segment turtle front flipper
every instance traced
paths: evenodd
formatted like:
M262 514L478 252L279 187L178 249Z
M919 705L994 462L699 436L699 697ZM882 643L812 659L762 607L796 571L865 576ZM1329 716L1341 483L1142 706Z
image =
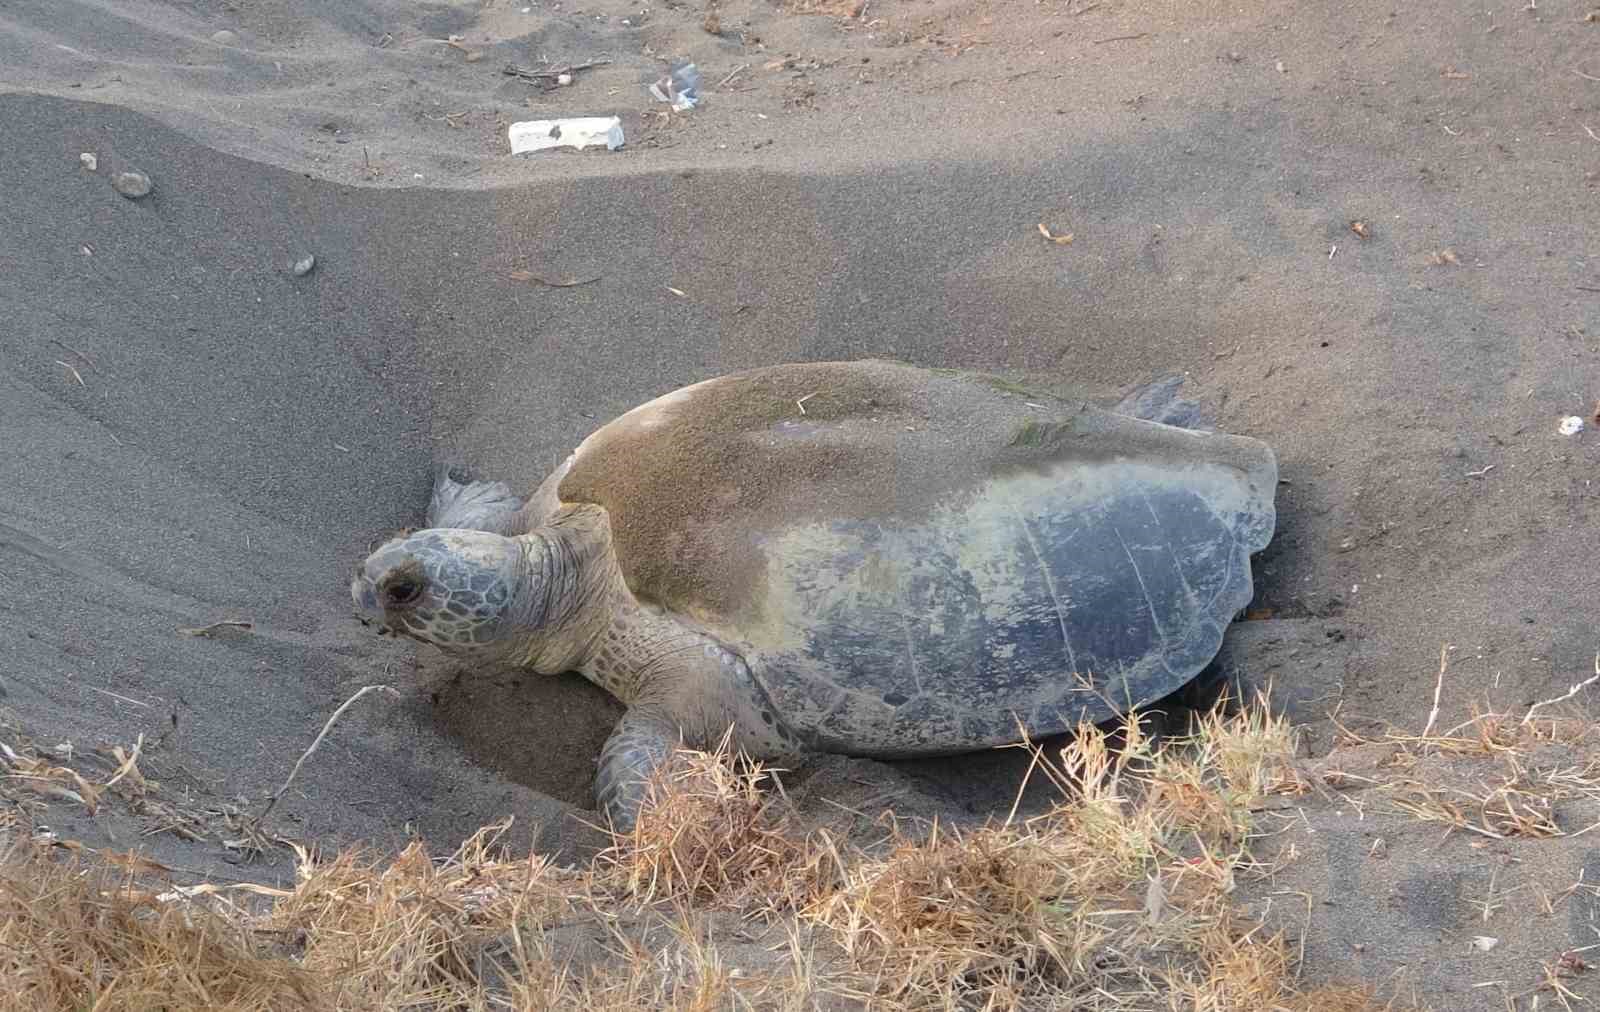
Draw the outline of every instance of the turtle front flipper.
M679 728L675 722L643 706L628 709L600 753L595 786L595 793L599 811L608 818L615 833L626 834L633 830L651 778L662 765L668 761L679 742Z
M1141 385L1121 400L1112 410L1116 413L1180 428L1206 430L1211 428L1199 404L1178 396L1185 378L1182 374L1170 374Z
M509 536L525 533L520 516L524 503L505 483L496 481L458 481L449 466L443 466L438 471L427 515L427 527L434 528L470 529Z
M764 761L787 761L801 754L800 744L782 723L742 657L703 634L685 628L671 618L640 609L629 618L633 624L626 633L619 633L580 671L631 704L602 750L595 783L597 803L617 833L631 833L648 792L650 778L659 774L678 748L709 750L725 740L733 753Z

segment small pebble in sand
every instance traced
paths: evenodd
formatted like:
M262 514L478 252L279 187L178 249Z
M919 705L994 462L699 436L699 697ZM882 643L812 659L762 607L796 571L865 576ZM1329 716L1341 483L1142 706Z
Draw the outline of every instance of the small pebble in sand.
M304 276L314 269L316 262L315 255L308 254L295 262L292 267L293 274L298 277Z
M97 170L97 156L91 152L84 152L80 154L80 162L88 171L93 172Z
M572 84L573 80L573 76L569 73L562 73L557 76L557 82L558 86L568 86Z
M238 36L233 32L229 30L220 30L210 35L211 41L219 45L232 46L238 44Z
M138 199L146 196L151 192L153 187L150 179L145 173L134 171L127 171L116 174L113 180L113 185L117 192L129 199Z
M1582 432L1585 426L1584 420L1580 417L1576 416L1567 416L1561 420L1558 429L1559 434L1566 436L1572 436Z

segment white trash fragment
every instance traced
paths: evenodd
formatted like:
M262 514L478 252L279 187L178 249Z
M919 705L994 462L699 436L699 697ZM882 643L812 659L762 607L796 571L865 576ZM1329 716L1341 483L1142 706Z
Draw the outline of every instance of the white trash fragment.
M573 82L573 75L569 73L562 73L557 75L556 82L558 86L570 86Z
M94 173L97 169L97 156L91 152L84 152L80 154L80 163L89 171Z
M1481 952L1488 952L1498 945L1499 939L1495 937L1485 936L1474 936L1471 943L1473 948Z
M567 146L581 149L591 145L604 144L609 151L623 147L624 137L620 116L526 121L511 124L508 129L508 139L513 153L518 154Z
M696 65L691 62L674 67L670 74L664 76L649 87L650 92L658 101L669 102L675 110L686 111L695 108L701 97L698 92L700 80Z
M1559 434L1565 436L1572 436L1582 432L1585 426L1584 421L1581 417L1575 416L1568 416L1562 419L1558 427Z

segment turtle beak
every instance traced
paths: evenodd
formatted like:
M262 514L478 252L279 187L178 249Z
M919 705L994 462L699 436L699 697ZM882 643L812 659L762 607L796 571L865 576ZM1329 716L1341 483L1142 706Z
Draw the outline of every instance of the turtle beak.
M363 571L358 570L352 579L351 594L355 607L364 620L380 620L382 616L378 603L376 589Z
M379 602L376 582L367 576L365 564L357 567L351 582L350 591L358 620L364 625L376 627L380 635L387 631L385 617Z
M384 578L392 567L392 549L396 543L390 542L357 565L351 581L350 590L353 603L359 616L364 623L375 624L381 627L387 624L382 593Z
M351 582L351 597L360 619L366 624L379 626L379 632L403 632L408 625L407 617L417 608L426 606L428 577L423 564L407 550L403 542L396 540L380 548L357 567Z

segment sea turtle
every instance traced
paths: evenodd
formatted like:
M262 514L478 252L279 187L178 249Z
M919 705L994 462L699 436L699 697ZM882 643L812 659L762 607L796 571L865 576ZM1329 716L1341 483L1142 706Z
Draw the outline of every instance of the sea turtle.
M1275 455L1259 440L1162 423L1194 419L1169 382L1139 392L1121 412L1034 396L993 376L868 360L772 366L710 379L648 401L593 432L524 502L502 483L438 478L425 528L390 540L359 565L350 589L359 610L388 627L483 668L518 666L546 674L577 670L629 707L599 756L595 797L619 829L632 826L646 778L679 743L706 748L732 729L732 744L752 756L788 761L816 752L887 758L964 753L1108 719L1181 688L1215 657L1225 628L1252 597L1251 558L1274 533Z

